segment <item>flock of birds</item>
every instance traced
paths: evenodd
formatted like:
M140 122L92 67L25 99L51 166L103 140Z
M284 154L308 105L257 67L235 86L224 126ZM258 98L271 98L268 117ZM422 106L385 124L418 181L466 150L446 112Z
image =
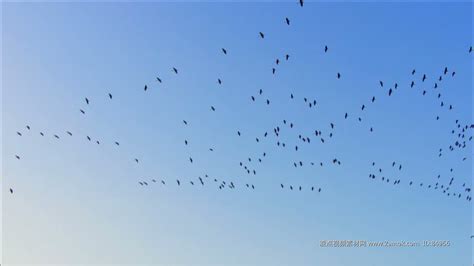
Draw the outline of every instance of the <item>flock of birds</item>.
M444 101L441 93L438 89L446 79L455 78L456 72L445 67L438 75L429 76L425 73L419 74L416 68L406 75L411 76L411 82L407 84L388 84L382 80L377 81L383 92L381 95L374 95L365 102L360 104L360 110L349 112L342 112L339 121L343 121L353 119L357 122L362 123L364 113L382 97L391 97L403 88L417 89L418 84L424 84L423 88L430 82L431 90L425 89L419 89L422 96L430 94L435 95L434 99L439 102L440 107L450 111L455 108L453 104ZM255 136L255 142L261 142L265 140L274 141L275 146L282 149L290 149L298 152L302 145L310 145L316 142L323 145L334 138L337 127L336 122L332 122L325 128L315 129L311 132L298 132L294 122L287 120L282 120L273 127L259 136ZM403 172L403 165L394 160L390 166L379 165L375 162L371 162L372 171L368 175L369 179L375 180L396 186L405 185L409 187L414 186L424 187L431 190L436 190L448 196L471 201L471 188L464 183L461 191L453 191L452 186L455 180L454 176L450 177L448 182L443 183L440 175L436 176L434 181L428 184L409 179L405 180L391 177L384 172L387 167ZM160 179L149 179L137 181L139 186L148 186L155 183L164 186L170 185L181 186L185 185L196 186L213 185L219 189L236 189L240 186L245 189L256 190L256 185L251 183L239 184L235 181L230 181L205 175L191 180L174 179L170 180ZM452 142L448 147L440 147L438 151L438 157L442 157L447 152L459 152L467 148L472 139L472 132L474 124L456 120L451 130ZM249 157L237 162L243 174L255 176L258 174L254 162L262 163L267 156L267 151L262 151L261 155L256 158ZM342 166L342 161L335 157L328 161L303 161L299 160L291 162L292 167L298 168L307 165L323 167L327 165ZM306 187L300 185L279 183L279 189L300 191L305 190L317 193L321 192L322 188L314 185ZM293 92L288 92L288 101L296 101L310 108L317 108L318 100L307 97L297 98ZM255 104L262 103L268 106L272 103L271 99L265 96L264 90L260 89L253 95L248 95L248 101ZM87 115L87 106L94 103L86 96L84 102L85 106L79 110L81 115ZM272 74L276 74L277 68L282 62L277 57L271 69ZM283 134L294 135L294 142L285 141L279 137ZM102 145L102 141L88 136L80 136L98 145ZM239 139L244 133L239 129L235 129L235 137ZM230 52L226 47L220 49L224 57ZM108 140L113 145L118 147L122 144L116 140ZM179 69L172 66L170 72L179 75ZM75 136L71 131L65 130L66 138ZM334 73L334 78L343 79L341 72ZM330 53L330 49L326 44L321 52ZM283 20L287 26L291 25L291 20L287 17ZM111 92L105 96L111 101L115 99ZM183 127L191 126L185 118L182 122ZM189 139L184 139L182 143L186 146L191 145ZM263 40L265 39L265 33L259 32L257 36ZM216 107L211 105L208 109L212 112L217 112ZM132 161L137 164L141 163L139 158L133 157ZM368 134L374 133L374 126L369 126ZM284 55L284 61L290 61L290 54ZM58 140L62 138L58 133L51 136ZM192 164L196 161L190 155L188 163ZM24 134L20 130L15 133L21 138ZM163 83L162 78L156 76L156 82ZM148 92L149 86L144 84L143 91ZM299 0L299 6L304 7L304 0ZM222 86L222 78L217 78L217 83ZM43 137L47 137L43 131L37 131ZM33 131L31 127L27 124L26 131ZM20 161L21 156L16 153L15 158ZM468 53L472 53L472 46L468 48ZM436 115L434 119L439 120L441 115ZM211 147L208 151L213 152L215 148ZM467 156L462 158L463 162L467 160ZM10 193L13 194L14 190L10 187ZM450 174L454 171L451 167Z

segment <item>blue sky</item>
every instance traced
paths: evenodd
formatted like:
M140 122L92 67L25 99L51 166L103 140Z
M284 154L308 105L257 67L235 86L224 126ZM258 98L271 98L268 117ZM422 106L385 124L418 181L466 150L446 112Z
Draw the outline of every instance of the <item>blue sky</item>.
M46 264L253 265L468 265L472 260L472 204L425 187L435 183L446 184L454 177L451 192L463 192L462 184L472 185L472 142L467 142L467 148L449 152L456 118L463 124L472 124L472 54L467 53L472 41L472 3L306 3L303 9L292 3L4 3L2 17L2 194L3 204L2 251L4 264ZM449 248L319 248L320 240L414 241L450 240ZM236 183L236 189L219 190L213 179ZM401 179L401 185L383 183L376 172L379 167L391 181ZM444 76L436 90L432 87L446 66L456 77ZM277 147L272 128L281 126L280 140L289 147ZM258 173L248 176L239 165L240 160ZM304 187L301 192L280 189L280 184ZM198 182L198 176L205 178L206 186L190 186L189 181ZM313 131L322 130L327 141L323 145ZM309 109L302 98L318 101L316 107ZM404 165L401 172L390 166L393 160ZM298 134L311 137L311 144L300 142ZM388 98L387 91L397 82L399 88ZM282 125L284 119L295 124L294 130ZM335 123L334 136L329 139L330 123ZM311 186L323 188L321 194L309 191ZM167 181L166 186L149 182L153 179ZM330 163L334 157L342 161L341 167ZM101 142L100 146L87 141L86 136ZM247 183L257 186L253 191L243 187ZM297 161L304 161L304 167L293 168ZM177 178L184 182L179 188L174 184ZM370 173L377 174L377 180L368 179ZM146 179L148 188L137 185ZM443 147L443 157L438 157L438 149ZM290 26L285 25L285 16L291 20ZM265 32L265 39L259 39L259 32ZM174 66L179 70L178 76L171 71ZM442 93L443 109L437 94ZM92 102L86 107L84 96ZM276 57L283 61L275 67ZM420 81L424 73L428 81Z

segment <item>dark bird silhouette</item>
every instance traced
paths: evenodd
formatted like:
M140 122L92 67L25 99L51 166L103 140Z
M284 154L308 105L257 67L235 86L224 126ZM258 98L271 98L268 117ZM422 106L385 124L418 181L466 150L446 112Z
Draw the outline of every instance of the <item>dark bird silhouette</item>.
M162 79L158 77L156 77L156 78L159 83L162 83Z
M67 134L70 136L72 136L72 133L69 131L67 131Z
M222 47L222 52L226 55L227 54L227 50L223 48Z
M264 36L264 33L260 32L259 33L260 36L263 40Z
M148 87L147 89L147 85L144 86L144 91L147 91Z
M469 51L470 54L472 51L472 46L470 46ZM471 236L471 238L472 238L472 237Z
M211 110L214 111L215 111L215 109L212 105L211 107Z
M272 74L275 74L276 70L275 68L272 68Z
M13 193L13 189L11 187L9 190L12 195Z
M42 132L39 133L41 134L39 135L44 136L44 133Z
M86 96L85 101L88 106L89 104L89 100Z
M173 72L174 70L175 74L178 74L178 70L174 67L173 68Z
M392 89L390 87L388 94L390 97L392 94Z
M83 114L85 114L85 111L81 109L80 108L80 112Z
M424 74L422 80L423 83L426 79L426 74Z
M371 102L372 100L372 104L375 100L375 96L373 96Z
M221 79L218 79L218 84L222 84L222 83Z
M338 71L337 76L337 78L340 79L341 77L341 75Z
M381 87L383 87L383 81L379 81Z
M414 68L411 73L413 76L415 74L416 70Z
M290 21L288 17L286 17L285 21L286 19L286 24L289 25L290 25Z
M109 98L112 99L113 97L111 93L108 93Z
M20 156L16 155L15 154L15 158L19 160L20 160Z
M299 0L299 3L302 8L304 4L304 1L303 0Z
M328 46L326 45L324 49L325 54L328 50Z
M186 125L189 123L185 120L183 120L183 123Z
M189 159L191 163L193 163L193 159L190 157Z
M287 62L290 56L287 54L286 53L285 59L286 57Z
M22 134L20 132L16 132L18 136L22 136Z

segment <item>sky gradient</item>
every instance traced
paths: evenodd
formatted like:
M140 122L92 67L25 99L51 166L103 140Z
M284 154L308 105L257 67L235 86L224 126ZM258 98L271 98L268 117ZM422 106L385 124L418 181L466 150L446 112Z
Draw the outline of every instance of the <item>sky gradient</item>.
M436 266L472 264L472 203L425 187L436 182L446 183L454 176L453 193L472 185L472 141L466 149L449 152L455 120L472 124L472 55L467 52L472 43L472 3L306 3L302 9L295 2L283 3L2 3L2 264L167 265L377 265ZM450 240L448 248L320 248L320 240L414 241ZM398 186L367 178L373 172L372 161L392 180L401 179ZM321 144L313 130L329 131L329 123L335 123L334 137ZM258 175L247 175L239 165L250 157ZM432 86L445 67L457 73L453 78L448 73L436 91ZM212 179L233 181L237 188L219 190ZM273 129L278 124L282 129L280 140L289 144L287 148L277 147ZM166 187L156 183L143 188L138 181L154 179L167 181ZM208 174L205 186L192 186L188 183ZM301 192L280 189L280 184L305 187ZM317 108L308 108L302 98L317 99ZM311 145L300 143L298 133L311 136ZM280 125L283 119L295 123L294 131ZM403 165L403 171L391 167L392 160ZM436 96L439 91L446 106L441 108ZM323 188L321 194L307 190L311 186ZM294 161L304 161L305 167L293 168ZM387 89L399 86L392 96L387 97ZM337 167L330 162L337 157L343 164ZM245 189L245 183L255 184L256 190ZM276 57L282 61L272 75ZM265 151L267 155L261 164L256 161ZM86 136L101 142L100 146L88 141ZM177 178L184 182L179 188L174 184ZM443 148L443 156L438 158L438 148ZM296 143L301 147L297 153L293 148ZM290 18L290 26L285 25L285 17ZM87 107L83 98L92 101ZM424 73L428 81L420 81Z

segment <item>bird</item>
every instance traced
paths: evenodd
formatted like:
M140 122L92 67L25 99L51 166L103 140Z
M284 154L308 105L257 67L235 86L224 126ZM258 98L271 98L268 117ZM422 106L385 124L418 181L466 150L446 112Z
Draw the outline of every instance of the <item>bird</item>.
M288 61L290 56L288 55L290 54L286 54L285 59L286 57L287 62Z
M144 91L147 91L148 87L147 89L147 85L144 86Z
M471 53L473 49L472 50L472 46L470 46L469 51L469 53Z
M19 160L20 160L20 156L16 155L15 154L15 158Z
M120 143L116 141L115 140L115 145L118 146L120 145Z
M290 21L288 17L286 17L285 20L286 20L286 24L289 25L290 25Z
M111 93L108 93L109 98L112 99L113 97Z
M390 97L392 94L392 89L390 87L388 94Z
M211 107L211 110L214 111L215 111L215 109L212 105Z
M337 78L340 79L341 75L338 71L337 76Z
M12 195L13 193L13 189L11 187L9 190Z
M185 120L183 120L183 123L186 125L189 123Z
M22 134L20 132L16 132L18 136L22 136Z
M193 160L190 156L189 160L192 164L193 162Z
M159 83L162 83L162 79L158 77L156 77L156 78Z
M381 87L383 87L383 81L379 81Z
M178 75L178 71L177 68L174 67L172 68L176 75L177 73Z
M301 7L303 7L304 1L303 0L299 0L299 3Z
M86 96L85 101L88 106L89 104L89 100Z
M222 48L222 52L226 55L227 54L227 50L224 48Z
M260 36L263 40L264 36L264 33L260 32L259 33Z
M83 114L85 114L85 111L81 109L80 108L80 112Z
M324 49L325 54L328 50L328 46L326 45Z
M218 84L222 84L222 83L221 79L218 79Z
M69 131L65 132L70 136L72 136L72 133Z

